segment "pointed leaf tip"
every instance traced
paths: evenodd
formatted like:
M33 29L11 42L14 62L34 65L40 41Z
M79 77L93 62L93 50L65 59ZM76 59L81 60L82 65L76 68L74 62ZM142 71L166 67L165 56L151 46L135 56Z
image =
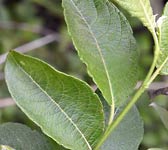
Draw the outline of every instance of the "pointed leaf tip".
M45 134L52 138L60 144L67 148L77 150L77 149L84 150L91 150L99 139L103 132L104 126L104 118L102 110L102 106L98 98L91 89L86 83L82 81L60 72L54 69L47 64L37 59L12 51L8 54L7 61L5 67L5 76L8 88L13 98L25 114L38 125L39 125Z
M74 44L82 61L87 65L88 72L98 86L109 105L114 105L118 106L123 104L127 99L131 92L132 93L137 80L138 57L135 39L133 37L131 28L128 22L121 12L116 8L113 4L106 0L98 0L96 1L92 0L86 1L88 0L63 0L64 13L69 32L72 38Z

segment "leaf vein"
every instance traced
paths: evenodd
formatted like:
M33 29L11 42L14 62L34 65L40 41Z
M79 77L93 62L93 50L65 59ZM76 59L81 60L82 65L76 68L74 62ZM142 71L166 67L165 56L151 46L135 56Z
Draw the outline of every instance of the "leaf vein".
M24 72L26 76L27 75L34 84L43 92L44 92L45 95L55 104L56 104L56 105L59 109L71 123L76 129L79 133L86 143L89 149L89 150L93 150L92 149L85 136L85 134L84 136L81 130L80 132L80 129L78 127L68 115L61 107L58 103L55 102L53 98L49 95L47 93L39 84L35 82L31 76L20 66L13 56L12 57L16 63L16 64L23 72L23 74Z
M73 0L69 0L71 1L73 5L76 9L79 14L84 22L88 27L89 31L93 38L96 43L96 46L97 48L102 61L106 75L107 78L110 91L110 94L112 102L113 104L113 98L112 87L110 78L109 73L107 69L105 61L103 57L102 51L96 38L91 28L91 27L81 12L76 5Z
M143 0L140 0L140 3L144 11L145 16L149 23L151 27L153 33L155 33L155 29L154 31L155 27L153 25L153 23L152 23L150 18L149 17L145 7L142 1Z

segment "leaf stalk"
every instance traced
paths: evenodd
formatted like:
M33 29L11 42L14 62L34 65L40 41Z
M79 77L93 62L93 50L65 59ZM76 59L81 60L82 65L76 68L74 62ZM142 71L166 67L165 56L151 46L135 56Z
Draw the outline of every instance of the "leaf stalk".
M104 135L97 145L95 149L95 150L99 150L99 149L101 146L106 140L109 136L119 124L137 101L138 101L139 98L143 93L149 86L153 81L159 74L161 70L168 60L168 58L164 61L162 65L154 72L155 68L158 58L160 51L159 43L158 38L155 31L152 34L154 39L155 45L154 58L152 64L148 73L143 83L140 88L139 88L135 94L126 106L116 119L108 127L104 134Z

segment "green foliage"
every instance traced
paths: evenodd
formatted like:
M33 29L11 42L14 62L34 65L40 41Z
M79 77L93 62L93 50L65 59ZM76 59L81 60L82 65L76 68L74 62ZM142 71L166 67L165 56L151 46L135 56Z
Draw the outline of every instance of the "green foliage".
M82 61L87 65L88 72L102 92L105 98L110 105L114 105L118 106L123 104L127 99L127 98L132 92L136 82L137 82L137 60L138 56L135 41L132 34L132 31L129 24L126 19L120 11L112 4L106 0L99 0L95 1L91 0L90 2L86 1L63 0L63 4L65 17L71 37Z
M102 150L111 150L112 147L115 150L137 150L143 138L144 133L144 129L143 122L135 105L125 117L120 124L111 134L102 146L101 149ZM109 117L110 115L110 108L99 90L97 88L96 93L98 94L103 105L105 117L106 129L108 128ZM118 107L117 109L116 107L115 118L119 117L118 116L118 115L122 110L122 108ZM122 145L121 147L121 143L123 143Z
M68 148L76 150L79 149L84 150L88 149L89 150L94 147L102 133L104 128L103 119L102 107L100 102L98 98L85 83L79 80L64 74L55 70L45 63L39 60L11 51L8 56L5 69L6 81L10 92L12 96L15 100L18 105L34 122L40 126L44 133L51 137L60 144ZM23 91L29 91L24 93Z
M125 117L119 125L111 134L102 146L101 149L104 150L113 150L111 149L118 150L137 150L143 138L144 129L143 128L143 122L140 117L139 113L136 107L134 106L130 111ZM117 109L118 113L120 112L120 109Z
M111 0L116 2L124 8L129 12L130 12L131 15L139 18L142 22L151 32L151 33L155 33L155 15L154 17L153 12L150 4L150 0Z
M4 145L0 145L0 150L16 150L8 146Z
M159 57L157 64L157 67L161 66L161 65L168 57L168 41L167 43L168 39L168 2L165 7L163 15L162 15L160 19L159 17L158 25L159 33L159 37L160 51L161 49ZM167 75L168 73L168 63L166 63L162 69L161 72L161 74Z
M58 32L58 42L42 48L29 54L47 61L59 70L78 77L86 81L86 83L69 75L65 74L54 69L46 63L32 57L20 54L14 51L9 52L5 68L5 76L7 85L10 92L17 105L28 117L15 107L0 109L0 121L5 122L12 121L21 122L31 127L36 128L40 127L45 134L49 136L45 138L40 133L38 140L32 140L33 135L26 136L28 146L32 146L32 149L37 149L38 144L33 145L35 142L43 140L41 146L44 150L44 144L51 150L66 150L66 148L73 150L145 150L151 147L164 147L167 142L167 136L164 128L159 128L158 122L154 118L155 112L148 106L150 101L146 101L141 104L137 104L145 121L145 127L146 131L143 142L139 148L144 133L142 121L135 104L143 93L159 74L167 75L167 40L167 10L168 5L166 5L164 13L156 24L149 0L113 0L114 5L107 0L62 0L63 8L61 6L61 0L39 0L7 2L7 0L3 0L0 4L0 20L9 20L4 24L0 22L0 30L2 27L0 38L0 53L7 51L28 41L36 39L40 35L46 35L54 32ZM151 42L151 34L145 31L145 34L141 32L143 28L139 27L139 23L133 19L126 13L126 17L122 14L114 4L118 4L125 9L133 16L139 18L152 34L155 46ZM126 18L136 27L135 34L140 44L139 48L141 53L140 58L143 63L138 63L139 57L135 40L130 26ZM155 104L154 107L158 112L166 127L167 125L167 110ZM18 148L7 143L0 143L1 149L10 149L9 145L16 150L23 146L24 142L17 143L16 138L12 138L13 144L17 144ZM0 83L0 96L4 97L9 95L4 81ZM134 93L134 87L138 79L138 72L142 75L140 80L144 80L140 88ZM2 140L10 130L16 131L13 127L9 126L9 130L2 130ZM87 83L94 87L93 81L100 90L94 93ZM64 15L70 36L69 38L64 22ZM27 135L27 131L22 131L18 137ZM151 47L155 47L153 63L152 60L153 56L151 51ZM71 38L80 58L79 59L72 45ZM147 75L145 68L148 70L149 65L152 65ZM149 123L149 118L157 123ZM166 109L167 102L163 105ZM153 135L157 128L156 136ZM81 58L85 65L80 62ZM149 98L142 97L141 100ZM87 69L88 73L86 73L85 64ZM29 129L30 133L35 132ZM162 150L160 149L149 149L152 150Z
M49 144L46 140L45 137L36 131L33 131L28 127L24 125L16 123L7 123L0 125L0 143L5 146L1 146L1 150L12 150L14 149L10 149L8 146L12 147L17 150L51 150L51 146Z

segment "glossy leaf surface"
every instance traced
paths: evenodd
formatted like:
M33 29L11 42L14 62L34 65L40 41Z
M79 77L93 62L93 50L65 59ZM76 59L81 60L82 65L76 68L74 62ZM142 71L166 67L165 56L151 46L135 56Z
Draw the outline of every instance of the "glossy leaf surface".
M101 150L138 150L138 148L143 138L144 132L143 122L136 107L134 106L119 125L111 134L107 140L105 142L101 148ZM116 110L119 111L119 109Z
M150 4L150 0L112 0L116 2L125 9L133 16L139 18L142 22L151 32L151 33L155 32L155 15L154 17L153 12Z
M39 60L11 51L8 56L5 68L5 76L9 91L19 107L21 108L24 113L38 125L40 126L44 133L51 137L60 144L69 149L78 150L91 150L94 146L101 135L103 131L104 126L102 106L97 96L92 91L90 87L85 83L77 79L57 71L47 64Z
M163 123L167 129L168 131L168 111L164 108L160 106L155 103L152 103L151 106L156 110L160 117Z
M13 148L16 150L51 150L51 148L49 144L46 140L45 137L36 131L31 130L30 128L24 125L16 123L7 123L0 125L0 144L4 146L1 146L1 150L5 150L6 147L6 150L13 150L12 148ZM11 148L9 147L13 147Z
M159 40L160 48L161 52L160 50L160 55L158 60L157 67L159 67L167 58L168 60L168 2L165 7L165 9L163 15L159 20L158 22L159 30ZM160 73L164 75L168 75L168 63L166 63L162 69Z
M88 72L95 82L103 94L108 103L108 104L112 105L115 101L115 105L120 105L124 103L127 99L130 93L132 93L134 87L137 80L137 51L135 39L133 37L131 28L128 22L121 12L111 3L107 0L63 0L64 13L70 35L81 59L87 66Z

